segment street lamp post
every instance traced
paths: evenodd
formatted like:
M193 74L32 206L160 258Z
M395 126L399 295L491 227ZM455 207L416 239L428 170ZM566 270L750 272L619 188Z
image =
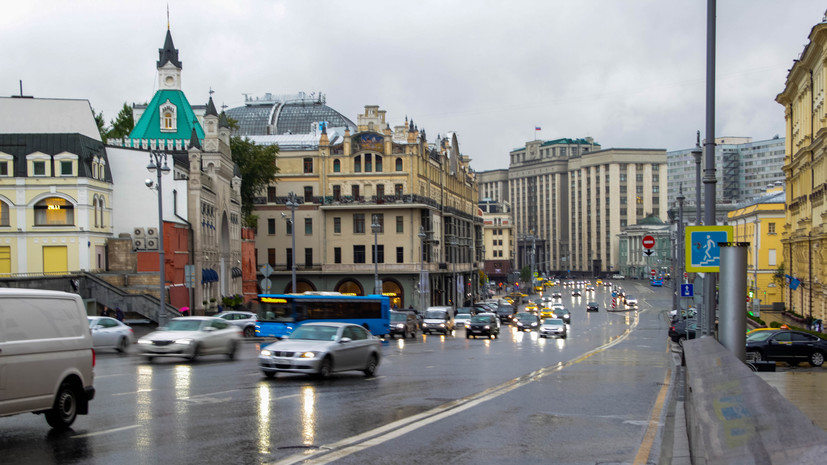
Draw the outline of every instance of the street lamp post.
M151 173L156 173L157 177L158 211L158 216L159 226L158 230L159 236L159 251L160 289L159 298L160 304L159 308L158 321L159 326L166 326L167 321L165 291L165 258L164 245L163 222L163 204L162 175L169 173L171 170L167 163L167 154L159 151L150 151L150 159L146 169ZM151 180L147 180L147 186L151 187Z
M458 244L457 238L453 237L446 242L452 248L448 250L451 256L452 268L452 275L451 294L454 308L457 309L457 294L456 271L456 248Z
M372 218L371 228L374 235L374 251L373 255L374 267L374 294L381 295L382 291L382 287L381 283L379 279L378 270L378 233L382 227L378 222L377 215L373 215Z
M291 293L297 293L296 270L297 272L296 258L295 235L296 237L295 218L295 211L299 204L297 195L293 192L289 192L287 198L286 207L291 210L291 218L288 220L285 216L285 220L288 221L291 226L291 252L292 256L291 265L292 284Z
M424 245L427 235L425 232L424 226L421 226L418 235L421 244L420 253L420 266L419 289L419 306L420 314L424 315L424 312L426 308L425 301L425 279L424 256Z

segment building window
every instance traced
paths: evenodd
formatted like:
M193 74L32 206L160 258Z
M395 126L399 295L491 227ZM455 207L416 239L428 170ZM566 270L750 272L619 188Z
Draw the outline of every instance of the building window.
M292 235L293 233L293 221L291 220L287 221L286 222L286 235Z
M335 247L334 250L334 263L337 264L341 264L342 262L341 251L341 247Z
M173 114L170 112L165 112L163 115L163 128L168 130L173 128Z
M271 265L275 265L276 261L276 249L274 248L269 248L267 249L268 253L268 259L267 263Z
M51 197L42 200L34 205L35 222L35 226L65 225L74 225L74 208L72 204L63 198Z
M8 176L9 174L8 162L6 161L0 161L0 176Z
M364 159L364 171L367 172L371 172L372 170L372 155L370 154L365 154Z
M305 248L305 266L310 268L313 264L313 249L311 248Z
M774 222L769 222L768 225L768 234L776 234L776 223Z
M304 158L303 161L303 172L306 174L313 173L313 165L312 158Z
M396 263L404 263L404 248L402 247L397 247L396 250Z
M67 160L63 160L61 161L60 162L60 170L61 176L69 176L73 175L73 165L72 161Z
M639 182L643 182L643 174L641 173L636 173L636 182L641 183Z
M384 184L379 184L376 186L376 190L377 202L382 202L384 199L385 193Z
M379 227L379 231L378 232L383 234L384 232L384 214L376 214L372 215L372 225L376 223Z
M353 234L365 234L365 218L364 214L353 214Z
M395 164L395 170L399 172L399 171L403 171L403 163L402 158L397 158Z
M619 177L619 182L625 182L627 181L626 177L627 178L626 174L620 174Z
M0 226L9 226L10 224L9 206L4 201L0 200Z
M288 268L288 269L292 269L293 263L293 250L292 248L288 248L287 250L286 248L286 264Z
M96 195L93 199L94 221L94 226L98 228L98 200Z
M395 195L397 199L401 199L403 195L403 185L401 184L395 184L394 187L394 195Z
M333 162L333 172L335 173L339 173L341 170L341 164L339 159L335 159Z
M333 231L336 235L341 233L341 218L339 217L334 217L333 220Z
M360 186L358 185L354 185L352 186L351 187L351 197L352 195L354 201L359 199L360 195Z
M275 203L276 201L276 188L273 186L268 186L267 189L267 202L270 203Z
M636 193L638 194L642 194L643 192L643 186L641 185L637 185L636 188Z
M311 186L304 186L304 202L312 202L313 194L313 187Z
M372 263L384 263L384 245L379 244L374 247L372 247L373 255L372 259Z
M275 218L268 218L267 223L268 236L269 235L275 235L276 233L276 222Z
M378 172L382 172L383 170L382 158L380 155L376 155L375 158L375 171Z
M361 171L361 156L357 156L355 157L354 158L354 172L356 173L360 173Z
M399 233L403 233L404 231L404 223L403 216L396 216L396 232Z
M769 249L768 252L768 266L777 266L777 264L776 249Z
M356 265L356 263L361 264L365 263L365 245L353 245L353 261Z
M335 201L339 201L341 197L341 186L339 185L334 185L333 188L333 200Z
M313 231L312 220L312 218L305 218L305 235L312 235Z
M652 193L659 193L659 186L655 185L653 185L652 188Z
M46 166L45 161L34 161L32 167L33 165L33 175L38 176L45 176L46 174Z

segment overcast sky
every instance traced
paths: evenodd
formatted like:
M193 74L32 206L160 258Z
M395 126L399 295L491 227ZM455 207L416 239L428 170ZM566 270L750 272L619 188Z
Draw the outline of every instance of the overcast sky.
M83 98L111 122L124 102L148 102L157 88L156 60L167 29L167 3L173 39L183 65L182 87L192 105L205 103L212 87L216 105L241 106L246 95L324 92L328 105L354 121L365 105L380 105L392 127L411 117L433 142L438 133L457 132L462 153L471 157L473 170L508 168L508 152L537 137L541 139L592 137L604 147L635 147L674 150L694 147L695 132L705 128L706 1L700 0L463 0L390 0L312 1L238 0L158 1L27 0L4 3L0 21L0 96L18 94L21 79L24 94L44 98ZM717 97L716 136L746 136L761 140L784 135L784 112L773 98L784 89L786 74L807 43L810 29L822 20L827 4L811 0L724 0L717 3Z

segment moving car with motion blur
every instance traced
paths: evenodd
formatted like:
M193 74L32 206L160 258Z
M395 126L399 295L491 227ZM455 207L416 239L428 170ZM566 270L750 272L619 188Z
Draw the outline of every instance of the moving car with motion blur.
M567 327L565 323L562 319L551 318L543 320L539 333L539 336L545 338L555 336L565 339L567 336Z
M696 335L697 325L697 321L690 319L681 319L673 322L668 331L668 334L671 340L681 345L688 339L694 339Z
M510 324L513 320L515 313L514 307L510 305L501 305L497 310L496 314L500 322L504 324Z
M589 312L595 311L595 312L599 311L599 308L597 303L593 301L589 301L586 305L586 309L588 313Z
M138 352L149 362L158 357L174 357L187 358L193 361L204 355L223 354L233 360L241 343L241 329L230 324L224 319L212 317L192 316L174 318L165 326L140 338L137 344Z
M515 315L514 321L515 325L519 331L525 331L538 330L540 326L541 322L541 318L534 313L524 312L520 312Z
M418 330L419 323L417 317L413 312L403 311L390 311L390 338L393 339L397 335L399 335L403 338L415 338Z
M626 308L637 308L638 306L638 302L637 298L630 295L624 298Z
M496 315L492 313L482 313L471 317L466 330L466 338L485 336L489 338L497 338L500 333L500 322Z
M251 338L255 336L256 325L258 321L256 313L244 311L227 311L215 315L216 318L222 318L232 325L236 326L242 329L243 337Z
M303 373L324 378L330 377L333 373L354 370L361 371L368 377L374 376L381 359L381 341L361 326L349 323L333 322L311 322L302 325L294 330L290 336L266 346L261 351L258 358L259 368L266 377L272 378L279 372Z
M472 313L457 313L455 316L455 327L458 329L466 329L469 322L472 317Z
M792 366L797 365L802 362L808 362L815 367L819 367L823 364L825 355L827 351L827 341L817 336L801 331L786 329L779 329L755 332L746 337L746 359L754 361L777 361L786 362Z
M422 332L430 334L436 332L446 335L450 334L454 331L455 325L453 308L449 306L433 306L426 309L422 325Z
M566 324L570 324L571 314L569 310L560 306L559 308L554 309L552 317L555 318L562 319Z
M88 317L89 327L92 333L93 346L96 350L105 349L114 349L122 353L127 351L134 341L134 333L131 327L114 318L99 316Z

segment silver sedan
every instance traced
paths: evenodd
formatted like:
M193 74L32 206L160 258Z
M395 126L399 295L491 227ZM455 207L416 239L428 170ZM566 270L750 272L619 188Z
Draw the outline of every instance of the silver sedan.
M265 346L258 357L259 367L266 377L271 378L278 372L291 372L308 374L326 378L335 372L356 370L361 371L368 377L374 376L381 358L381 341L361 326L347 323L327 322L313 322L303 324L294 330L289 337Z
M134 338L134 334L132 328L118 320L110 317L97 316L88 318L89 325L92 335L94 349L114 349L120 352L126 352L133 342Z
M222 319L211 317L179 317L171 320L167 326L140 338L137 345L139 351L149 362L155 357L175 357L188 358L193 361L202 355L217 354L224 354L233 360L241 340L241 330Z

